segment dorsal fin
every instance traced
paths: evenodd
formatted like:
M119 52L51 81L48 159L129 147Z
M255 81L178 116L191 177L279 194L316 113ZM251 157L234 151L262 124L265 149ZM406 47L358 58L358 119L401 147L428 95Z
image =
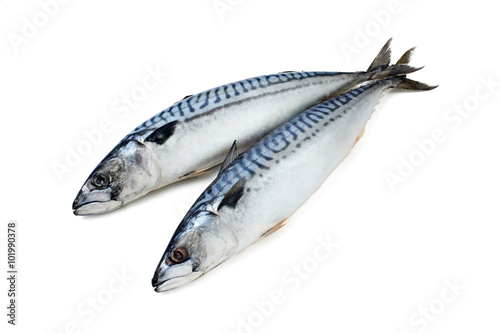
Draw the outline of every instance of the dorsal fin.
M235 140L232 145L222 164L218 174L219 174L232 162L238 157L237 150L236 140Z
M178 121L174 121L166 124L157 129L146 138L145 141L152 142L156 143L160 145L164 144L169 137L174 133L176 125L177 125Z
M236 182L226 194L220 203L217 208L219 211L222 207L226 206L234 208L239 200L240 200L244 193L245 178L241 178Z

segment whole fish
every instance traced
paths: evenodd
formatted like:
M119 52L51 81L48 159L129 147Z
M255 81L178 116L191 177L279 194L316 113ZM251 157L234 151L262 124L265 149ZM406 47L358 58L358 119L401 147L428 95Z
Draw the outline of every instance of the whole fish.
M152 283L158 293L184 285L201 276L257 240L280 228L285 220L309 198L348 154L359 138L377 103L383 92L390 88L398 88L414 90L429 90L435 88L422 83L410 80L402 74L375 81L318 104L302 112L270 133L237 158L234 144L227 156L217 177L195 202L176 230L155 272ZM409 59L410 51L391 69L397 74L409 73L418 69L404 65Z
M277 126L289 120L304 109L347 90L352 87L369 80L385 77L390 61L390 39L366 71L354 72L287 72L257 77L228 84L185 98L143 123L122 139L119 143L95 168L82 187L73 203L74 215L99 214L117 209L128 203L141 197L154 190L179 180L194 176L222 162L227 151L233 141L237 138L240 149L246 149Z

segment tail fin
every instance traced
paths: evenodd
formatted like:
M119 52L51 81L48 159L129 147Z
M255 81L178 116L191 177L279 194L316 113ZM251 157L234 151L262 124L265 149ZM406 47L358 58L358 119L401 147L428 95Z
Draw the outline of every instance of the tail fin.
M416 47L413 47L405 52L397 62L396 65L409 64L412 55Z
M405 75L418 71L424 67L413 67L409 65L413 53L415 49L415 46L405 52L394 65L390 65L391 51L390 46L392 41L391 37L382 48L377 55L367 70L369 77L369 79L376 80L392 77L395 81L394 88L411 90L416 91L425 91L435 89L438 85L433 86L406 78Z
M392 41L391 37L382 48L377 55L367 70L367 72L369 72L379 70L388 67L390 63L391 57L391 52L390 45Z
M423 68L423 67L416 68L408 65L412 55L415 49L415 46L404 53L398 61L393 65L383 67L379 67L373 68L370 78L373 79L382 79L387 77L405 75L419 70Z
M432 86L429 85L421 82L416 81L406 78L402 78L402 79L401 83L395 85L394 88L401 89L411 90L416 91L426 91L434 89L439 86L438 85Z
M415 91L426 91L434 89L438 87L438 85L433 86L420 82L409 79L404 76L401 83L397 84L394 88L410 90ZM404 65L408 64L415 49L415 46L404 53L398 61L397 60L396 66L400 65ZM424 67L420 67L420 69Z
M381 79L393 76L399 76L409 74L417 71L423 68L423 67L416 68L405 64L398 65L396 64L397 65L392 65L385 69L378 71L374 72L370 77L370 79Z

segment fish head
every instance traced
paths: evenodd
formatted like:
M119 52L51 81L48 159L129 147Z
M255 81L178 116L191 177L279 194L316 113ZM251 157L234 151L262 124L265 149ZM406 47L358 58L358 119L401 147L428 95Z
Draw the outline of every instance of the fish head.
M201 211L188 219L187 223L183 221L175 233L170 242L158 265L151 283L157 292L161 292L173 289L184 285L196 279L218 265L223 262L233 254L237 244L235 235L221 222L218 215L205 211Z
M154 188L160 176L160 170L150 150L142 143L135 141L126 141L115 147L111 153L103 159L90 175L80 190L73 203L74 215L88 215L104 213L114 210L146 194Z

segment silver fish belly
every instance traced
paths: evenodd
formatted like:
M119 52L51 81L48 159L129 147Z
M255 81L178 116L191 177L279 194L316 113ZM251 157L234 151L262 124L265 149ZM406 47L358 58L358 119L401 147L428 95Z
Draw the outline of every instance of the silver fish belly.
M73 203L73 208L76 215L98 214L116 209L154 190L182 179L194 176L205 170L222 162L226 152L233 140L237 139L240 148L244 150L280 124L289 120L304 109L368 80L384 77L384 70L389 67L390 55L389 41L382 49L367 71L347 73L341 72L287 72L257 77L228 84L185 98L143 123L126 136L100 163L85 182Z
M416 90L428 90L434 88L408 79L403 76L396 76L374 82L316 105L304 111L266 136L223 169L214 181L200 196L186 215L174 234L156 270L153 282L156 291L164 291L181 286L199 277L260 238L280 228L284 220L302 205L349 153L357 141L383 92L391 87L397 87Z

